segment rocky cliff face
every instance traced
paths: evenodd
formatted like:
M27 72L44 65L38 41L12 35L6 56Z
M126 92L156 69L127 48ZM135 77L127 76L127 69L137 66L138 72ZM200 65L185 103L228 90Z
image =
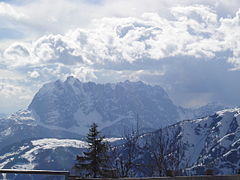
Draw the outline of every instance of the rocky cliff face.
M90 125L95 121L99 126L107 135L116 136L122 135L124 132L134 128L138 125L143 130L153 130L176 122L179 118L178 107L174 105L164 90L160 87L147 85L141 82L133 82L127 81L115 84L96 84L92 82L87 83L83 83L73 77L69 77L65 82L58 81L44 85L34 97L28 109L36 115L38 122L48 126L52 126L64 128L84 134L86 133Z
M139 82L133 82L127 81L114 84L97 84L92 82L84 83L73 77L69 77L64 81L57 81L46 84L37 92L28 108L15 113L10 116L0 119L0 141L1 145L0 149L7 145L26 139L37 138L80 138L86 134L90 125L94 122L98 124L100 129L104 135L111 137L116 136L120 137L133 130L138 128L139 132L149 132L168 125L173 124L182 119L191 119L211 114L217 110L222 109L224 106L218 106L214 104L199 109L188 109L179 107L173 104L165 91L160 86L152 86Z

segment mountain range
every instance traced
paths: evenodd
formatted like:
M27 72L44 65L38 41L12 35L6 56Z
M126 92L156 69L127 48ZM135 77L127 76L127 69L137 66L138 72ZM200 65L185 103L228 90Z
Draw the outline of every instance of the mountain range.
M36 94L26 110L21 110L7 117L0 119L0 143L4 146L27 139L36 138L82 138L88 131L88 129L93 122L97 123L100 129L106 137L121 137L130 132L137 129L141 132L149 132L177 122L184 119L192 119L213 114L214 112L225 108L225 106L217 104L212 104L196 109L190 109L179 107L173 103L164 89L159 86L153 86L145 84L142 82L133 82L127 81L114 84L97 84L93 82L84 83L71 76L64 81L59 80L45 84Z
M201 169L201 165L205 166L207 161L212 162L214 157L219 160L215 163L219 173L232 173L239 166L239 162L234 161L233 155L239 157L239 109L232 109L224 110L227 106L215 103L195 109L185 108L175 105L163 88L146 84L142 82L133 82L127 81L116 83L99 84L92 82L84 83L71 76L64 81L59 80L45 84L36 94L28 107L0 120L0 168L40 168L59 169L54 164L47 166L46 164L61 155L67 158L66 162L66 166L57 166L61 169L68 169L67 165L73 163L75 155L82 148L76 144L84 144L83 139L87 132L90 125L94 122L98 124L99 128L106 137L121 137L134 131L145 134L143 137L150 137L161 128L167 138L175 139L169 135L168 131L174 132L178 130L178 138L184 145L184 150L183 163L188 161L188 168L193 172L200 173ZM46 144L51 144L51 148L43 148L35 142L42 142ZM22 158L26 152L32 153L32 158ZM55 141L60 143L51 143ZM40 148L34 153L37 148Z
M32 112L39 123L49 126L55 127L64 128L70 131L82 134L86 134L90 125L94 122L98 124L100 128L107 136L119 136L130 129L135 127L137 123L145 130L153 130L176 122L179 118L178 107L174 105L164 90L160 87L147 85L141 82L134 82L126 81L122 83L112 84L97 84L92 82L84 83L72 77L68 77L66 81L63 82L59 81L52 83L46 84L37 92L28 108L28 110Z

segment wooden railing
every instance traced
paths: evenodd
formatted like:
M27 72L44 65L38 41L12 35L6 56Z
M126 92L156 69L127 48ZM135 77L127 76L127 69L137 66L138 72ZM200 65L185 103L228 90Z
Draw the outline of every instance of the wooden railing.
M185 176L167 177L152 177L134 178L118 178L118 180L240 180L240 175L229 175L215 176L209 175L207 176ZM110 178L109 179L105 178L93 179L95 178L88 178L84 179L84 178L70 176L69 180L114 180Z
M58 171L42 170L25 170L9 169L0 169L0 174L3 173L19 174L27 174L34 175L32 174L44 175L48 175L63 176L65 177L65 180L69 180L69 171Z
M211 176L187 176L169 177L152 177L146 178L148 177L138 178L119 178L117 179L124 180L240 180L240 175L233 175L213 176L209 175ZM32 175L36 174L41 175L47 175L60 176L64 176L65 178L65 180L97 180L93 178L85 178L74 176L70 176L70 175L69 171L59 171L41 170L26 170L8 169L0 169L0 174L2 173L21 174L27 174ZM108 178L98 178L98 180L103 180Z

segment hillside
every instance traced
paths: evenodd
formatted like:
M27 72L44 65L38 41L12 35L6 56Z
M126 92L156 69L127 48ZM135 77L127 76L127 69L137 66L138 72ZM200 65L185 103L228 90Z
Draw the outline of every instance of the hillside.
M132 155L132 161L134 166L131 167L131 176L159 176L157 160L153 154L164 155L163 161L166 169L172 169L188 175L202 175L206 169L210 168L215 170L215 174L235 174L240 164L240 109L226 109L228 110L218 111L213 115L198 119L182 121L151 133L146 133L139 136L135 142L135 149ZM42 139L28 140L7 147L2 150L0 156L0 166L1 168L54 169L70 169L74 161L76 154L78 154L87 146L84 141L73 139L61 139L46 138ZM119 161L119 156L124 163L127 157L128 147L124 142L128 140L126 139L112 145L117 147L118 156L112 160L113 164ZM120 140L118 139L109 139L112 142ZM161 148L163 148L165 154L161 154Z

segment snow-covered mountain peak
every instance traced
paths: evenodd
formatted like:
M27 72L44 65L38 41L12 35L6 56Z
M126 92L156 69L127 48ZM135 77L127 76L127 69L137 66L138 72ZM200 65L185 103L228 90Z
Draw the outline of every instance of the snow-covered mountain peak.
M29 125L32 128L40 126L46 129L68 132L80 135L85 135L93 122L97 123L106 136L121 136L129 130L135 129L138 127L141 132L149 132L168 125L173 124L180 120L187 119L193 119L210 115L223 108L221 106L211 105L196 109L188 109L179 107L173 104L167 93L159 86L147 85L140 81L136 82L126 81L117 83L97 84L93 82L82 82L71 76L64 81L59 80L43 85L34 97L27 110L20 111L5 119L2 124L9 124L9 126L4 125L4 128L10 127L10 121L28 128ZM16 132L20 131L22 127L18 127L10 132ZM4 129L4 136L11 131Z
M66 128L73 128L77 127L80 131L84 129L83 134L87 130L92 122L97 122L101 128L108 128L112 131L106 130L108 134L119 134L136 126L138 120L140 121L142 128L149 129L155 129L176 122L179 118L177 108L162 88L158 86L147 85L140 81L136 82L127 81L114 84L97 84L93 82L81 82L77 79L71 76L62 82L60 80L44 85L34 97L28 109L36 114L42 124ZM136 117L140 118L137 120Z
M65 81L57 80L56 81L47 83L42 86L38 92L38 96L43 96L47 95L49 96L53 95L57 93L63 93L64 90L68 88L80 87L81 85L81 81L77 79L72 76L69 76Z

